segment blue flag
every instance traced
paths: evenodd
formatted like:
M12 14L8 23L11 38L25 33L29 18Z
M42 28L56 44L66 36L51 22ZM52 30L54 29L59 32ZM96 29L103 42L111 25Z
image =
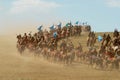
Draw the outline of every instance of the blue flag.
M61 29L62 23L61 22L57 25L59 29L60 27Z
M69 23L67 23L66 26L67 28L69 25Z
M57 32L54 32L53 35L54 38L58 37L57 36Z
M66 27L72 26L72 23L70 22L66 24Z
M99 42L102 41L103 37L102 39L102 36L98 36L98 40Z
M38 30L41 31L41 30L43 26L41 26L43 25L39 26Z
M53 24L50 28L50 30L54 30L55 29Z
M78 25L79 23L79 21L78 21L74 24Z

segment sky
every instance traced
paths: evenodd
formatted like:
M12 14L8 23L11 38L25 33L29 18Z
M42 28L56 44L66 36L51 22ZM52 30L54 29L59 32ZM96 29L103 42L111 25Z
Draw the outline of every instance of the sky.
M66 23L71 21L73 25L76 21L79 21L81 23L86 22L90 25L91 25L93 31L98 32L105 32L114 31L115 28L119 30L120 30L120 0L0 0L0 34L3 34L9 32L7 31L12 32L22 29L21 28L29 31L31 28L32 30L34 29L36 30L38 26L43 25L43 27L44 29L49 27L54 24L59 24L57 23L62 22L62 26L64 26Z

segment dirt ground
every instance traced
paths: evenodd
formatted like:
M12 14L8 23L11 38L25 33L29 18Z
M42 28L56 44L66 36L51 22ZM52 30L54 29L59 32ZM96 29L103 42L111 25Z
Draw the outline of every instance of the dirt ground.
M27 54L22 56L17 52L16 46L16 42L15 35L14 36L10 35L0 35L0 80L120 80L120 72L115 70L113 71L106 71L96 70L91 68L86 65L79 63L74 63L71 65L65 65L53 63L51 63L39 57L35 57L31 55L33 54L28 52L24 53ZM81 38L81 39L85 40L82 38ZM85 45L84 43L83 45ZM28 55L29 53L29 57Z

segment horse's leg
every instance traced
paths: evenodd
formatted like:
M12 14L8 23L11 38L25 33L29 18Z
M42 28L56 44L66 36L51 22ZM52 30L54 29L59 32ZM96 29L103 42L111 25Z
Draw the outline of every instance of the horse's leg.
M115 67L118 71L119 67L119 61L116 59L114 63L115 63Z
M87 42L87 46L89 46L89 39Z

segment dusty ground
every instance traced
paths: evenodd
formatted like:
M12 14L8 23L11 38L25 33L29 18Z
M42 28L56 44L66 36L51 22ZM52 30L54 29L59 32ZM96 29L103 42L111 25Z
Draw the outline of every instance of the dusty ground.
M69 66L68 66L57 64L50 63L42 59L33 57L34 56L26 56L28 55L20 56L21 55L17 52L16 47L16 43L15 34L14 36L10 35L12 36L5 35L1 35L0 38L0 80L120 80L120 72L118 71L105 71L95 70L91 68L86 65L84 65L79 63L75 63ZM82 37L80 38L83 42L82 45L85 45L85 42L84 42L86 39ZM27 52L27 53L24 54L32 54ZM76 41L73 42L76 43Z

